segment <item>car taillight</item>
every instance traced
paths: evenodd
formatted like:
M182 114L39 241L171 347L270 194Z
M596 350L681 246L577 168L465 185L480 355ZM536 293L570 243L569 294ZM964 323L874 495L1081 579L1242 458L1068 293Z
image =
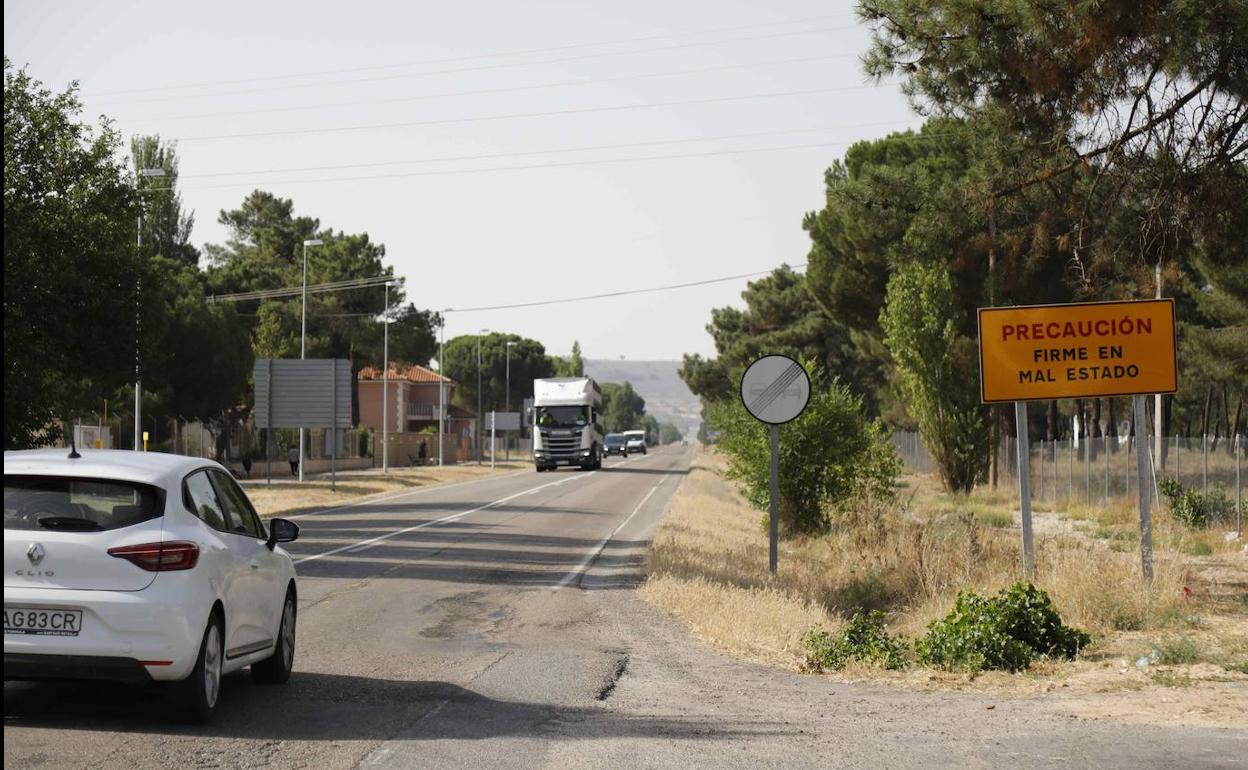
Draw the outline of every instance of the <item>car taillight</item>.
M198 563L199 549L196 543L184 541L165 541L159 542L109 548L108 555L124 559L147 571L174 571L191 569Z

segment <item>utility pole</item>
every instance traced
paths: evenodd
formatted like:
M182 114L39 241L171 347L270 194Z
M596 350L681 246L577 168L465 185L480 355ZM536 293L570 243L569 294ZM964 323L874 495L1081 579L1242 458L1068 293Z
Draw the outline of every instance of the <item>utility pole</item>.
M439 407L438 424L439 428L438 435L438 463L440 467L444 465L444 435L446 406L445 401L445 353L444 349L445 337L445 314L451 312L449 308L443 311L440 324L439 363Z
M142 280L140 271L136 279L135 316L136 350L135 369L134 450L147 449L142 443L142 397L141 374L141 292ZM138 255L141 261L142 255L143 189L139 186L139 211L136 244ZM166 173L163 167L137 169L136 185L138 178L157 178L164 177Z
M1154 453L1155 461L1153 465L1154 470L1158 464L1164 472L1165 467L1163 451L1164 433L1163 410L1163 396L1155 393L1154 400L1154 437L1155 449ZM1159 259L1155 267L1155 276L1156 286L1155 299L1162 299L1162 293L1161 261Z
M478 378L477 386L478 404L476 426L476 456L477 464L480 465L482 461L482 437L481 422L483 414L482 411L482 383L481 338L482 334L487 333L488 329L481 329L477 336L477 372Z
M389 378L388 339L389 316L388 307L388 290L391 283L385 283L383 290L383 321L384 325L383 340L383 389L382 430L383 448L382 446L383 473L388 473L388 382Z
M509 340L506 344L506 368L505 391L505 412L510 413L510 388L509 384L510 370L510 353L511 349L517 342ZM509 461L510 440L509 436L506 432L504 437L505 443L505 456Z

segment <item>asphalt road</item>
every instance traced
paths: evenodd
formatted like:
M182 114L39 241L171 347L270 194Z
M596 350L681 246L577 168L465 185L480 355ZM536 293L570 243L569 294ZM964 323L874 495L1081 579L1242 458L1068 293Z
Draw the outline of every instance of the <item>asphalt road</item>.
M963 693L909 693L777 672L724 658L690 639L666 617L635 598L646 543L689 465L689 452L670 450L608 463L600 472L520 473L400 494L354 507L301 516L302 536L291 548L301 579L296 670L287 686L255 686L244 673L227 679L216 721L200 728L170 724L156 689L85 683L5 683L4 761L7 767L153 768L157 767L390 768L433 767L852 767L1245 766L1248 731L1124 725L1056 717L1041 698L1005 700Z

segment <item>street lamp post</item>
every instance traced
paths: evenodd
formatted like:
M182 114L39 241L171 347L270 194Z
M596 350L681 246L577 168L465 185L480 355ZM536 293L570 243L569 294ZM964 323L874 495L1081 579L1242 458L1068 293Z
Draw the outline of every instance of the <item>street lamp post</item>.
M505 392L505 412L510 413L510 388L509 384L510 372L510 359L511 349L517 342L509 340L506 344L506 369ZM505 456L509 461L510 440L510 436L505 434Z
M482 407L481 340L481 335L490 331L487 329L481 329L477 336L477 369L478 379L477 388L478 400L476 442L476 454L477 464L480 465L482 461L482 427L481 422L483 414Z
M136 347L135 380L134 439L134 449L138 452L142 447L142 411L141 400L142 396L141 377L141 340L140 312L141 304L141 269L136 278L135 317ZM144 190L137 188L140 195L136 246L141 260L143 208L142 194ZM138 169L138 176L146 178L157 178L164 177L166 173L163 167Z
M440 467L444 465L444 433L446 405L445 400L445 353L444 349L445 337L445 314L453 311L449 308L443 311L440 321L440 332L438 372L439 378L439 412L438 463Z
M389 372L388 345L389 310L388 299L389 281L384 285L383 294L384 331L383 342L383 380L382 431L383 445L382 449L383 473L388 473L388 376Z
M318 246L323 245L323 241L319 239L305 239L303 244L302 297L301 324L301 360L306 359L306 311L307 289L307 250L309 246ZM298 479L301 483L304 479L304 429L301 425L299 432L298 473Z

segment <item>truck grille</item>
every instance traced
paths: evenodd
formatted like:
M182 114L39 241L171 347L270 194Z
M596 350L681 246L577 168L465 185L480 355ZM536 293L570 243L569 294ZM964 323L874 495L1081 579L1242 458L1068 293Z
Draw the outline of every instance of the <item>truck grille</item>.
M573 458L580 448L581 438L579 432L571 435L559 435L543 430L541 434L542 446L553 458Z

